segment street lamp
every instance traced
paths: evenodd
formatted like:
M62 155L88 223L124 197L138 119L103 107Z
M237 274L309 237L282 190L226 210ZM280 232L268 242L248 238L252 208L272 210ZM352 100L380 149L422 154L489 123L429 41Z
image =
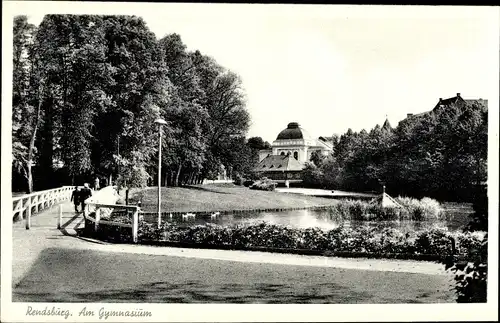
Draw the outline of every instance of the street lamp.
M162 141L162 125L164 125L168 123L164 120L160 118L159 118L155 120L155 123L158 124L159 138L159 149L158 170L158 227L162 226L161 225L161 167L162 159L161 155Z

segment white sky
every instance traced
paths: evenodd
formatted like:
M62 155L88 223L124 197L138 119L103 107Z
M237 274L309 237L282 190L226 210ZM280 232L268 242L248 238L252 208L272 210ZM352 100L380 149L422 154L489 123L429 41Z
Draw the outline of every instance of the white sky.
M121 3L113 7L96 5L63 8L43 6L28 14L32 23L38 24L46 12L134 14L143 17L152 31L160 38L169 33L178 33L190 50L198 49L203 53L212 56L222 65L236 72L242 77L252 121L248 136L260 136L271 143L280 131L291 121L297 121L315 137L343 133L350 127L355 131L371 128L384 122L386 115L394 126L409 113L418 113L432 109L440 97L445 98L455 96L458 91L465 98L487 98L491 101L498 88L498 53L498 8L365 6L357 7L270 5L205 5L140 4Z

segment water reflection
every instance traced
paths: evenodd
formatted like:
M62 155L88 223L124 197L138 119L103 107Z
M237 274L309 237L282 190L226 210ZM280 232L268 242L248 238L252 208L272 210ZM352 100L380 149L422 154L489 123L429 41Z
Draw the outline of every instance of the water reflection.
M179 215L164 219L168 222L173 222L183 226L190 226L198 224L214 223L221 225L256 224L263 222L279 225L283 225L301 229L315 227L325 230L330 230L342 225L355 228L360 227L393 228L405 230L420 230L435 227L444 227L454 231L462 228L468 221L469 212L447 211L443 219L439 220L423 221L412 221L408 220L392 221L364 221L344 220L336 218L329 210L292 210L294 211L272 212L254 212L235 214L224 214L212 219L209 214L205 215L198 215L194 218L184 219ZM145 220L154 221L152 218Z

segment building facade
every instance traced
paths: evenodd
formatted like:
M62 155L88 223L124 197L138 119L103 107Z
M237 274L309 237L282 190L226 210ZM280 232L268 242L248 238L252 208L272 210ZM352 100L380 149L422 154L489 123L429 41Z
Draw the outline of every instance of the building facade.
M308 132L301 127L297 122L292 122L287 125L287 128L281 131L271 145L271 149L267 149L259 151L259 162L253 170L258 172L269 178L282 182L301 182L301 171L310 160L313 153L318 152L324 156L328 156L333 151L333 147L331 143L321 137L317 139L311 137Z

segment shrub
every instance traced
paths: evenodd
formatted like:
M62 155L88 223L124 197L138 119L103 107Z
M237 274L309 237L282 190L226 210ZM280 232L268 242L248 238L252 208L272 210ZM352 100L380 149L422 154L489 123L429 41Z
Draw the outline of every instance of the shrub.
M484 231L488 231L488 204L487 187L484 185L480 185L475 188L475 192L474 196L473 205L474 212L471 217L471 219L466 228L468 230L473 231L477 230Z
M246 187L250 187L254 182L253 180L245 180L243 183L244 186Z
M457 302L462 303L483 303L487 302L487 268L488 258L487 260L488 239L487 234L481 242L477 246L471 247L467 251L464 260L459 260L457 256L447 258L443 261L445 264L445 268L451 270L455 275L454 279L456 283L455 290L457 297Z
M408 197L397 197L395 200L405 208L405 213L409 219L413 220L438 219L444 214L443 210L439 202L431 198L425 197L420 200Z
M381 220L383 221L388 220L411 219L408 215L409 213L405 208L393 207L383 207L380 205L368 203L370 202L359 200L341 200L330 208L330 218L334 220L344 219L361 220L370 220L368 221Z
M433 229L424 230L418 234L415 243L416 250L420 253L427 254L436 254L440 255L444 257L451 255L453 250L453 244L452 235L446 229L440 228L431 228Z
M487 302L487 286L488 244L488 236L487 232L488 228L488 204L486 186L480 186L476 188L476 193L474 203L474 213L470 222L465 229L466 231L456 236L457 253L461 259L457 256L447 257L444 262L445 268L454 272L456 285L455 290L457 297L457 302L462 303L482 303Z
M237 174L235 179L234 182L235 185L242 186L244 184L245 180L245 178L239 174Z
M274 191L277 185L277 183L267 178L263 178L259 180L250 185L250 189L259 190L270 191Z
M214 224L200 225L189 227L181 227L171 223L166 223L159 229L153 225L141 223L139 237L141 241L152 240L218 246L230 246L246 248L258 247L292 249L302 249L349 253L371 253L383 259L388 254L424 255L434 255L442 257L443 261L457 255L461 257L472 257L481 247L484 242L484 238L481 234L458 233L451 233L441 228L436 228L414 232L391 228L379 229L371 227L363 227L353 228L341 226L328 231L324 231L318 228L299 229L264 222L256 224L227 227ZM452 237L456 244L456 254L452 255Z

